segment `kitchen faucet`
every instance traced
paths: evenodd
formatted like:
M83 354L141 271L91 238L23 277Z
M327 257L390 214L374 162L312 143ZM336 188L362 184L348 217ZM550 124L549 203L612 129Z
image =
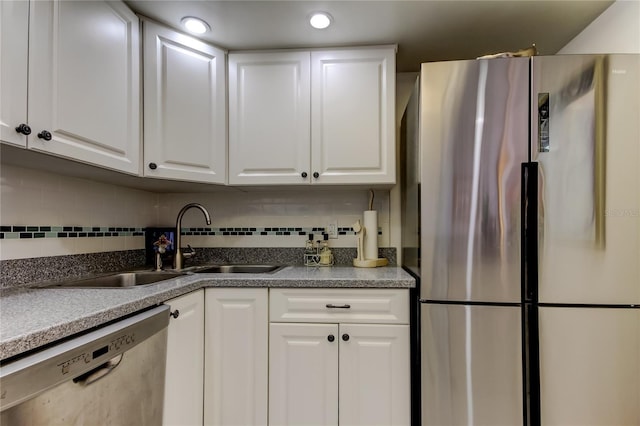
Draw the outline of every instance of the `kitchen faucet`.
M179 270L183 268L184 258L181 247L181 227L182 218L185 212L191 208L196 208L200 209L203 213L205 217L207 226L211 224L211 221L209 213L203 205L196 203L191 203L186 205L182 208L178 214L176 224L176 241L175 248L174 265L174 269ZM192 248L191 255L193 255L194 251Z

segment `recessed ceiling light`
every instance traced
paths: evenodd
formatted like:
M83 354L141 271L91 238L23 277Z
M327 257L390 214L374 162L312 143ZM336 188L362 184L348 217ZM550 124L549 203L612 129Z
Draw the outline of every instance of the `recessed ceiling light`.
M187 31L196 34L202 34L210 30L210 26L204 21L198 18L189 16L182 18L181 23Z
M309 19L310 25L317 29L323 29L328 27L332 23L332 19L331 15L325 12L316 12L311 15Z

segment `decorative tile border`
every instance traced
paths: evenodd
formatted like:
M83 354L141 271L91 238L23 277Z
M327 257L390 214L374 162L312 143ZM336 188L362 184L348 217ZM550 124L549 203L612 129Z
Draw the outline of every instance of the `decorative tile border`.
M21 239L44 238L63 238L86 237L107 237L130 236L144 236L144 228L116 227L60 226L0 226L0 239Z
M144 236L145 228L133 227L62 226L17 226L0 226L0 239L27 239L52 238L110 237L131 236ZM327 231L324 227L221 227L215 228L209 227L199 228L182 228L182 235L227 236L305 236L313 233L315 238ZM352 227L338 227L338 236L355 235ZM377 235L382 235L382 231L379 227Z
M220 228L182 228L182 235L211 235L234 236L245 236L250 235L265 236L269 235L284 236L305 236L309 234L314 234L314 237L325 233L327 228L321 227L222 227ZM355 235L353 228L349 227L338 227L338 235ZM382 229L378 228L378 235L382 235Z

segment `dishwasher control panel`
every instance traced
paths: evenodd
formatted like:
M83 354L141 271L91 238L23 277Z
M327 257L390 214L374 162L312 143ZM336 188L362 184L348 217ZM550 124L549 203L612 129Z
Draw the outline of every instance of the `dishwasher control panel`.
M56 345L8 363L0 365L0 382L2 382L2 392L0 396L0 411L11 407L61 383L75 378L101 366L108 361L132 348L167 327L169 320L169 306L162 305L65 341Z
M132 348L136 345L135 332L128 332L114 337L110 337L109 343L105 344L98 342L94 345L88 345L83 352L70 354L71 357L62 361L58 365L60 371L63 376L70 374L74 377L87 371L87 367L95 368L112 358Z

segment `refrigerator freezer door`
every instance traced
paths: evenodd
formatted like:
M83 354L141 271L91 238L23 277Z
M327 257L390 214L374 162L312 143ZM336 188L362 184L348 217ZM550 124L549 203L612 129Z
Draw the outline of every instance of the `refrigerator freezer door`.
M539 162L539 301L543 303L640 304L640 189L640 96L640 55L570 55L565 56L537 57L533 59L533 78L532 115L533 124L532 160Z
M541 415L543 426L570 425L588 426L593 425L640 425L640 309L592 308L572 308L540 307L540 322Z
M420 110L421 188L421 298L435 300L520 302L520 231L521 192L520 187L521 163L528 161L528 104L529 60L525 58L501 59L428 63L422 65Z
M422 349L422 425L517 425L523 423L521 325L520 308L516 306L471 306L422 303L421 307Z

